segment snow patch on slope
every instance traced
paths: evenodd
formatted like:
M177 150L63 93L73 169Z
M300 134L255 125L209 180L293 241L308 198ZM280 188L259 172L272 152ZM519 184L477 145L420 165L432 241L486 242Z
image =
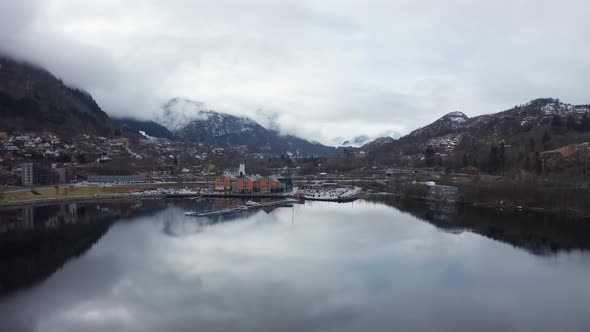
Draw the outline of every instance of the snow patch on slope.
M559 116L573 114L583 114L588 111L588 108L560 102L556 100L552 102L549 102L541 108L541 112L547 115L557 115Z
M377 135L372 136L366 135L359 135L354 137L350 139L346 139L342 137L334 137L331 141L335 147L361 147L371 142L381 138L388 138L392 140L400 135L395 132L390 130L390 131L383 132Z
M169 130L175 133L187 126L191 122L195 120L207 120L211 113L207 111L204 103L181 98L173 98L162 106L161 110L156 111L155 118L155 122L165 127Z

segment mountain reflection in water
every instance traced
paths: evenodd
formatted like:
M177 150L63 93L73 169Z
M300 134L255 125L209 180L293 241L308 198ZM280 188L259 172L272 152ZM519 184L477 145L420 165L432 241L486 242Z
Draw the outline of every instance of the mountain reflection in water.
M0 294L16 290L37 283L53 273L70 259L82 255L105 234L113 222L121 218L126 217L144 208L141 201L123 203L76 204L76 203L29 207L0 210Z
M525 249L533 253L542 255L573 250L590 250L590 221L570 217L533 212L502 211L495 209L429 203L412 200L405 200L392 197L376 197L372 201L391 206L403 212L408 213L441 229L453 233L472 232Z
M209 211L234 205L242 205L246 202L241 200L215 199L211 200L196 200L167 201L155 200L138 200L92 203L75 203L3 209L0 210L0 296L5 293L35 284L52 274L70 259L82 255L105 234L115 220L153 214L170 206L170 208L161 213L158 222L163 233L170 236L181 236L190 232L198 232L205 226L218 223L248 218L257 213L271 213L274 207L206 218L192 219L188 223L184 217L185 208L200 211Z
M497 211L380 198L346 204L311 202L289 208L259 209L208 218L186 217L185 211L209 211L245 202L230 200L140 200L60 205L0 211L0 329L8 331L305 331L568 331L585 331L590 323L587 308L590 303L590 260L587 222L523 213L501 213Z

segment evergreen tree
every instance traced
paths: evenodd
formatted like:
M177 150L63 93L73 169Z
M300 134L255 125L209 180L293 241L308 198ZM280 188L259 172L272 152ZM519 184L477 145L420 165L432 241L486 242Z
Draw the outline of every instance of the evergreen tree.
M566 126L568 130L574 130L577 126L577 124L573 116L570 113L566 119Z
M541 159L540 154L538 151L536 154L535 152L535 168L537 173L540 174L542 173L542 163Z
M586 112L583 116L579 128L583 131L590 131L590 117L588 114L588 112Z
M499 165L500 173L503 175L505 163L505 145L503 141L500 144L499 150L498 155L499 153Z
M545 144L551 139L551 138L547 131L546 130L542 138L542 143Z
M530 138L529 143L529 147L531 151L534 151L535 149L536 143L534 139L535 138Z
M79 153L81 154L78 154L77 158L79 163L81 164L85 164L87 162L86 159L85 155L83 153Z
M489 156L488 165L489 170L493 172L497 172L499 163L499 150L497 146L496 145L492 145Z
M432 146L428 145L425 149L424 153L425 157L425 161L427 166L433 166L435 161L435 152Z
M67 154L63 153L60 153L58 159L57 157L57 162L63 163L67 163L71 162L71 156Z

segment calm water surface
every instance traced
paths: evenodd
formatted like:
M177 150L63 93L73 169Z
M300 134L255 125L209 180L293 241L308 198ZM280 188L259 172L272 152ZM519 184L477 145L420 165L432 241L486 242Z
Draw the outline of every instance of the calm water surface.
M202 200L198 201L134 201L113 203L66 205L0 211L0 331L416 331L588 331L590 327L590 228L587 222L554 219L526 214L514 215L403 202L308 203L288 208L256 211L204 220L183 215L186 210L209 210L231 201Z

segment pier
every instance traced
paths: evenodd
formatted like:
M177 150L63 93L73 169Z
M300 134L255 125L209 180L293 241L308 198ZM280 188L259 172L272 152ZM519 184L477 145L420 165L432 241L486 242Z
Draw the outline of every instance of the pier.
M295 199L289 199L281 200L266 202L251 204L241 206L237 206L229 208L206 212L185 212L185 216L204 217L209 217L223 215L238 212L248 211L248 210L265 207L274 206L292 206L293 203L298 203L299 201Z

